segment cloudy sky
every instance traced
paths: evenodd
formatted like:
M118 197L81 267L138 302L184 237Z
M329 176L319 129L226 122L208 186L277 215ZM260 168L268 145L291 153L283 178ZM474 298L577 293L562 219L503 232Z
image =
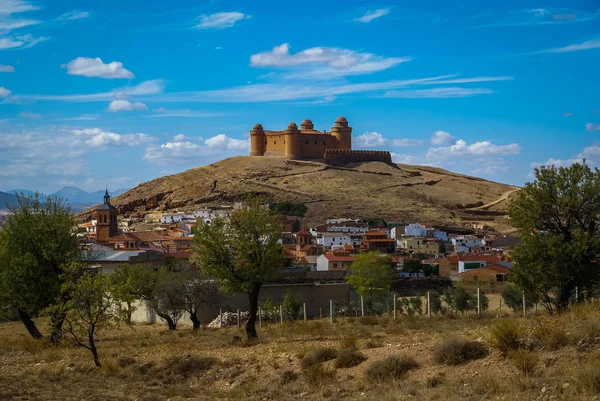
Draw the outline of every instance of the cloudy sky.
M168 7L163 0L128 1L0 0L0 191L22 188L52 192L68 184L90 189L133 187L140 182L249 152L248 130L257 122L269 129L282 129L290 122L311 118L318 130L329 129L337 117L344 114L353 128L353 148L390 150L396 162L431 165L520 186L531 177L532 167L547 164L565 165L584 158L600 164L600 4L597 0L545 1L436 1L404 2L314 1L290 2L274 1L246 2L181 0Z

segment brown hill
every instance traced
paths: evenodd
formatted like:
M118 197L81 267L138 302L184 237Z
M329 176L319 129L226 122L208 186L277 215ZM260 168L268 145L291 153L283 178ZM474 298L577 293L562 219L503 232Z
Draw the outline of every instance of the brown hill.
M344 167L334 167L318 162L294 161L277 158L241 156L227 159L205 166L146 182L113 199L121 214L144 215L149 213L171 210L188 211L198 207L228 204L243 199L249 194L263 194L278 202L284 201L301 202L307 205L306 224L314 224L333 217L381 218L390 221L413 222L428 222L446 226L471 228L476 223L495 226L502 231L506 229L505 218L506 199L519 188L455 173L432 167L401 165L393 166L378 162L350 164ZM89 218L89 211L82 216ZM217 187L213 190L214 181Z

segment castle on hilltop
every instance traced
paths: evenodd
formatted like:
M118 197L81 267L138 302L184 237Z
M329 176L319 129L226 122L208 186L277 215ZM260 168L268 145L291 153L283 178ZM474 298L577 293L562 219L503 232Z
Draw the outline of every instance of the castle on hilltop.
M261 124L256 124L250 132L251 142L251 156L272 156L295 160L317 160L336 165L352 162L379 161L392 164L390 152L384 151L360 151L352 150L352 130L345 117L339 117L336 121L330 132L314 130L313 122L307 119L301 122L300 130L294 121L289 124L286 130L280 131L264 130Z

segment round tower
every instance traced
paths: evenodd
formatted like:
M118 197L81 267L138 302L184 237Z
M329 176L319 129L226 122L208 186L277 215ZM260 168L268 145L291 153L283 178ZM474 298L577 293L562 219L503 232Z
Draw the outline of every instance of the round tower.
M306 119L302 121L301 126L301 130L313 130L314 128L314 126L311 120L307 119Z
M285 150L284 154L285 158L289 159L293 159L297 160L302 158L301 149L301 141L300 132L295 122L291 122L288 126L285 132Z
M348 126L348 122L345 117L339 117L335 122L335 123L331 130L331 134L337 139L338 143L338 149L343 149L352 150L352 136L351 138L352 128Z
M250 156L263 156L266 150L266 136L264 132L263 128L261 124L256 124L250 132L251 144L251 151Z

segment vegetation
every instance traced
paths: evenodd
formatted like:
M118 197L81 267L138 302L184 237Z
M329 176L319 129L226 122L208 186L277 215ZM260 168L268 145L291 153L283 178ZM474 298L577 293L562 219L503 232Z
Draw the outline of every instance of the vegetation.
M451 287L444 292L443 300L453 311L463 313L469 311L477 311L477 305L478 303L477 294L469 291L461 287ZM479 289L480 297L479 296L480 310L483 311L488 310L489 301L483 290Z
M372 313L375 300L375 295L384 295L388 294L394 277L394 273L391 267L391 258L388 256L380 256L378 252L362 253L356 256L355 260L350 267L350 273L346 275L345 279L357 292L361 297L368 297L368 304Z
M396 356L390 356L384 359L377 361L370 365L366 372L367 377L372 380L380 381L404 378L410 370L418 368L419 365L413 357L406 355L398 355Z
M523 349L517 349L509 352L509 356L513 361L518 370L525 376L530 376L534 374L539 360L539 357L533 352L529 350Z
M282 303L282 307L284 318L289 321L290 320L296 320L300 319L303 315L303 303L301 299L287 292L284 296Z
M244 293L248 295L250 308L248 320L245 327L248 339L257 338L256 322L260 289L265 282L272 277L276 270L282 265L283 257L282 250L278 242L281 237L282 229L279 216L263 206L259 198L249 198L246 203L246 207L233 213L228 221L218 218L213 220L211 224L198 224L194 229L198 263L202 270L219 281L225 290L235 293Z
M506 283L506 284L502 293L502 298L506 306L510 307L513 311L518 312L522 311L523 307L523 292L518 286L513 283ZM536 301L532 293L525 293L525 305L527 310L534 307Z
M335 349L328 347L321 347L323 348L318 348L306 354L301 360L301 367L305 368L331 360L337 358L337 353Z
M337 356L335 360L334 364L336 368L348 368L356 366L360 364L367 359L360 351L352 349L342 349L337 352Z
M552 166L535 169L535 179L516 194L509 211L512 223L519 231L521 242L512 254L515 262L511 277L514 282L528 294L532 294L541 301L549 311L565 311L570 302L582 301L582 297L575 299L576 292L591 291L597 284L600 277L600 227L598 219L600 215L600 172L597 168L591 169L585 162L559 168Z
M308 209L305 204L301 203L287 202L281 202L275 203L270 205L271 210L276 213L282 215L295 216L300 217L304 217Z
M17 310L21 320L32 337L37 339L43 336L32 319L43 310L56 303L63 304L69 301L61 293L62 280L64 269L74 261L80 259L75 236L75 221L68 207L59 197L42 197L38 194L28 197L18 197L18 206L12 209L0 232L0 302L4 304L3 311ZM64 308L54 309L51 318L50 340L54 343L58 342L61 336L64 319Z
M474 360L484 358L488 353L487 347L483 343L462 338L456 337L451 337L446 339L440 344L433 349L433 357L434 361L441 364L454 365L459 365Z
M511 319L502 319L494 323L490 329L491 340L493 345L500 350L503 354L507 354L511 351L518 349L522 345L522 341L524 334L517 320Z

